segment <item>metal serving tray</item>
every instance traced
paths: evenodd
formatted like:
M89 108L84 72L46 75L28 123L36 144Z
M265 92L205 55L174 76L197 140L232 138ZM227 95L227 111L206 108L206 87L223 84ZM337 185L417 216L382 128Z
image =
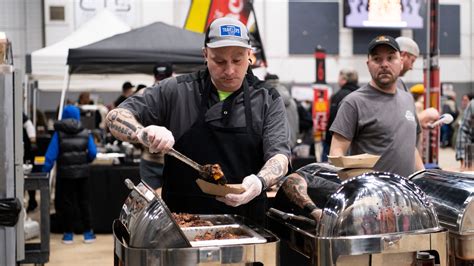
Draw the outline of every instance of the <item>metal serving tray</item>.
M225 225L238 225L242 223L238 221L231 215L226 214L210 215L196 214L200 219L205 220L211 222L214 226ZM196 228L192 227L181 227L181 229L191 228ZM210 227L208 226L196 226L196 227L197 228L204 227Z
M266 239L245 225L239 224L234 224L230 225L222 225L202 227L196 227L182 228L183 233L190 242L192 247L218 246L229 245L253 244L262 243L266 243ZM194 238L198 235L204 235L207 231L213 234L222 230L227 230L231 232L236 232L240 235L244 235L245 237L234 239L205 240L195 241L194 242Z

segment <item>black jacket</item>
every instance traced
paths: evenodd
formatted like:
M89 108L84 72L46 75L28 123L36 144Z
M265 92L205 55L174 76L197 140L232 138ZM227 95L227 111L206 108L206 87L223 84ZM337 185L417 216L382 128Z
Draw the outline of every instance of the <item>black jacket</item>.
M329 117L326 130L325 142L328 146L331 144L332 138L332 132L329 130L337 114L338 109L340 104L345 97L351 93L359 88L357 84L350 83L346 83L346 84L342 86L340 90L331 97L330 102L330 110Z
M88 163L89 163L87 151L88 147L88 141L89 135L88 131L83 128L80 122L74 119L65 119L55 123L55 129L58 133L59 141L59 155L57 160L58 170L58 178L68 178L72 179L77 178L84 178L89 176L90 172Z

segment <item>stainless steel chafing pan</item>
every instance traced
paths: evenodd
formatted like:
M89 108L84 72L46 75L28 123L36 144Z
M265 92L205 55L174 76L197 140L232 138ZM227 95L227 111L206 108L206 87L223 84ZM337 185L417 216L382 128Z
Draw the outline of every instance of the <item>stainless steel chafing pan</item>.
M128 230L130 234L129 246L137 248L143 247L152 248L175 248L190 247L191 245L172 217L170 212L166 205L154 192L154 191L142 182L135 187L131 181L127 179L127 186L132 189L122 208L119 219Z
M304 177L308 184L308 194L323 211L322 218L317 227L312 229L307 226L296 221L279 219L270 214L272 229L285 241L285 245L290 249L304 255L303 259L293 253L282 250L289 258L281 258L287 262L294 261L296 257L301 260L306 259L306 264L315 265L409 265L415 263L416 251L432 251L437 254L436 259L440 265L447 265L447 231L440 226L433 204L420 188L406 178L390 173L377 172L367 173L347 180L339 184L334 178L335 171L324 165L316 163L308 166ZM298 208L283 206L273 205L276 209L294 210ZM325 196L314 198L319 193Z
M451 265L474 265L474 175L470 174L437 170L423 170L412 175L410 179L424 191L432 201L434 205L441 225L449 230L449 252Z
M154 192L151 188L142 183L135 186L129 182L128 186L133 189L124 203L119 219L115 220L113 225L114 235L114 265L132 266L139 265L145 266L174 265L247 265L257 262L267 265L279 265L279 239L270 232L253 224L243 217L235 215L198 215L200 219L205 219L213 223L213 226L205 226L182 228L178 226L165 204ZM242 231L245 237L237 239L226 239L203 241L194 241L194 236L199 233L203 233L207 231L217 231L218 230L227 229Z

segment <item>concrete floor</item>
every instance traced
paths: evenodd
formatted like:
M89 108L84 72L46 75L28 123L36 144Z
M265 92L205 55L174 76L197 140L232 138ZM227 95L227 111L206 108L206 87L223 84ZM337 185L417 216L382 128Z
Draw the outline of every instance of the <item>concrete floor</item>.
M92 244L86 244L82 243L82 235L75 235L75 242L71 245L65 245L61 243L61 239L62 235L58 234L51 234L50 261L47 265L52 266L79 265L96 266L109 265L113 265L113 235L97 235L97 241ZM439 159L441 168L446 170L455 171L459 169L459 163L455 159L455 154L453 149L449 148L440 149L440 154Z

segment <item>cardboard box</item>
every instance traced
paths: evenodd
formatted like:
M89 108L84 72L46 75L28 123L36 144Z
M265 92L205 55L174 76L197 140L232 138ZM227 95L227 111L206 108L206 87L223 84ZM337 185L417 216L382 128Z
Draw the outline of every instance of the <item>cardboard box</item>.
M343 181L353 177L358 176L364 173L371 172L374 170L370 168L345 168L338 171L337 174L339 178L339 179L343 180Z
M373 167L379 159L381 157L378 155L373 155L365 153L365 154L354 155L350 156L328 156L328 158L332 165L343 168L373 168Z
M201 179L196 179L196 182L202 191L207 194L218 196L224 196L228 194L239 194L244 193L245 189L241 187L241 184L236 184L220 185L207 182Z

